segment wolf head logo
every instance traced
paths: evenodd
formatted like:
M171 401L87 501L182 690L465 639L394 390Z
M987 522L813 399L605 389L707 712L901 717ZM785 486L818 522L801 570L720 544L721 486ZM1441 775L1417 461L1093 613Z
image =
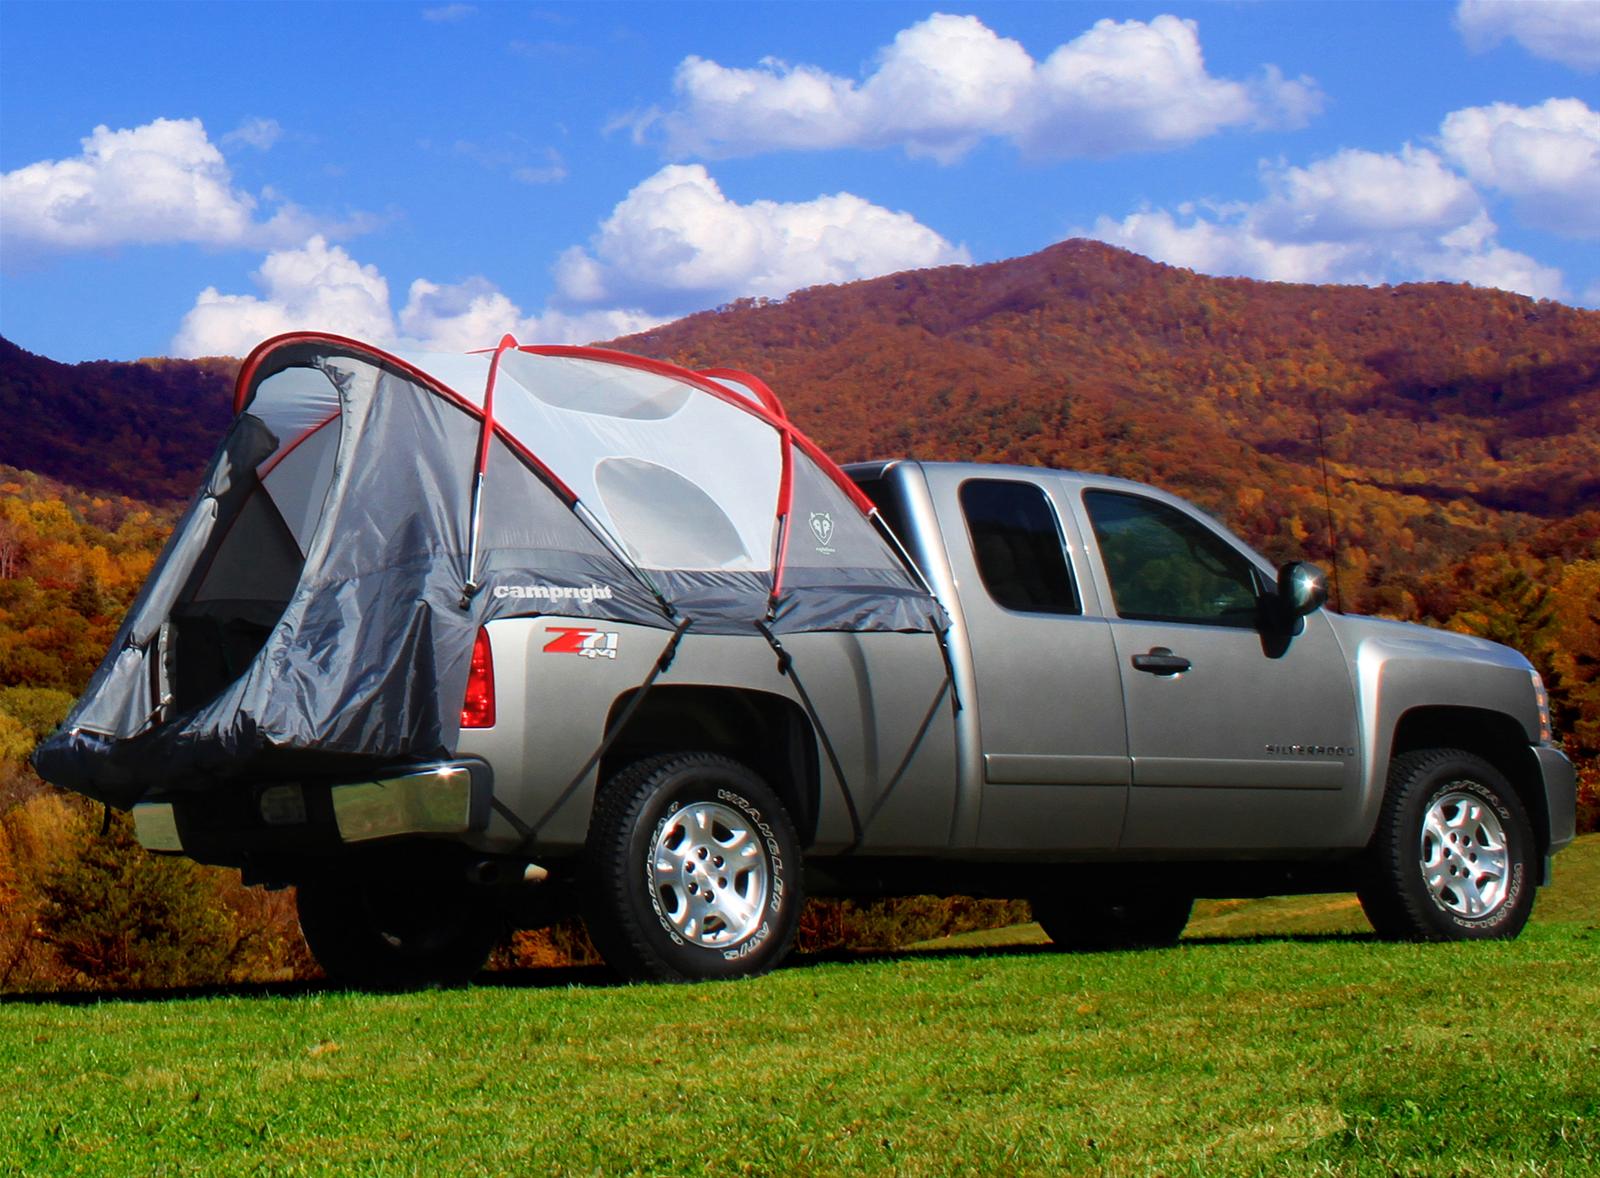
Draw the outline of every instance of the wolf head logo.
M812 512L809 518L810 527L819 544L823 547L828 546L832 536L834 527L830 512Z

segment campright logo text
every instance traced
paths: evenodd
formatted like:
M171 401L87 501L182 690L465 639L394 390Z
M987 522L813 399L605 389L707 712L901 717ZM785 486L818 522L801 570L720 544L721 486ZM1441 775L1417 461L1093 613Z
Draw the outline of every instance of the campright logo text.
M527 585L496 585L492 595L496 598L531 599L545 601L576 601L587 603L597 600L611 600L614 592L609 586L595 584L579 587L531 584Z

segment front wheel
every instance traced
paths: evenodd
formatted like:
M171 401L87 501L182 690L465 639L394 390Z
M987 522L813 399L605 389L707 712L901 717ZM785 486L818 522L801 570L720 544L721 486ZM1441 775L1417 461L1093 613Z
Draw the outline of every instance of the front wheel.
M597 799L588 840L587 920L592 938L612 969L634 980L696 980L754 975L771 968L786 954L796 930L802 899L798 837L779 798L755 773L737 762L712 754L692 753L649 758L631 765L608 782Z
M406 989L434 985L465 985L480 971L504 930L498 916L466 888L441 881L401 880L343 874L304 881L297 889L298 918L309 948L329 979L339 984L371 989Z
M1392 761L1386 797L1358 893L1363 909L1380 937L1434 941L1516 937L1529 918L1535 894L1533 868L1536 845L1525 808L1505 777L1485 759L1462 750L1442 749L1405 753Z

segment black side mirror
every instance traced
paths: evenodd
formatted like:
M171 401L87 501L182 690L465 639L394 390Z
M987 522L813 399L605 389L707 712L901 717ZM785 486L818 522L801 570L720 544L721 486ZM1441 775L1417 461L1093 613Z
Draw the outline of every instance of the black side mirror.
M1328 599L1327 578L1322 569L1312 563L1295 561L1283 564L1278 571L1277 592L1279 603L1286 618L1300 618L1320 608Z

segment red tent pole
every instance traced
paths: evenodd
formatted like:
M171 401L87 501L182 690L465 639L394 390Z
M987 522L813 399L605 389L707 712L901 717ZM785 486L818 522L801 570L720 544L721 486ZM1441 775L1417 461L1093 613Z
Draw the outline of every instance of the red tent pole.
M491 358L486 384L472 489L469 523L469 545L467 559L467 578L461 597L461 608L466 610L481 586L477 580L477 566L480 542L482 495L491 440L494 433L493 399L500 358L505 351L518 349L519 345L513 336L508 333L502 337Z

